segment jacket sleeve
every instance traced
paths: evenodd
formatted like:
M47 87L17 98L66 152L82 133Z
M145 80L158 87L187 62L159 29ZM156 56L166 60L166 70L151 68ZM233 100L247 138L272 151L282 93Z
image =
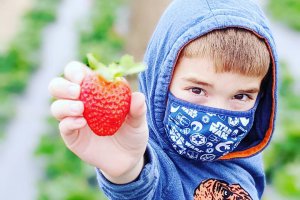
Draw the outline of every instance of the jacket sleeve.
M96 169L98 181L100 188L109 199L118 200L124 200L128 199L133 200L149 200L168 199L169 194L175 195L180 199L184 199L184 197L181 180L174 165L168 156L154 143L150 141L147 147L145 155L147 156L148 163L146 163L139 176L135 181L125 184L120 184L120 185L112 183L104 177L100 170Z
M152 199L153 196L158 184L159 177L158 162L154 151L150 145L148 145L145 154L147 162L141 172L139 176L135 181L125 184L115 184L106 179L98 168L96 168L97 177L100 188L109 199L119 200L132 199L132 200L137 199Z

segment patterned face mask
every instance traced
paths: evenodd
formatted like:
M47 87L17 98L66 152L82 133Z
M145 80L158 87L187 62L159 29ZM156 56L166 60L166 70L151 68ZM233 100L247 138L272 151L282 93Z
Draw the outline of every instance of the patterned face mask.
M190 159L206 161L213 161L233 151L250 130L253 124L255 111L258 103L257 99L253 108L247 111L232 111L214 108L193 104L189 102L181 100L169 93L167 108L164 122L166 133L171 144L177 153Z

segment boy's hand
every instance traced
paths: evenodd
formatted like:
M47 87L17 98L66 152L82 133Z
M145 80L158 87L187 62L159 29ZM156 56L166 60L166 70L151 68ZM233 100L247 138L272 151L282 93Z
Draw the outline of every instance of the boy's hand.
M146 147L148 139L148 127L146 121L146 108L144 95L140 93L136 92L132 94L131 104L129 113L125 121L115 135L111 136L99 137L92 132L83 116L84 107L82 102L78 100L80 93L80 86L82 81L87 74L91 73L91 70L86 66L78 62L71 62L66 67L64 73L64 78L54 78L49 85L49 91L57 100L52 103L51 110L54 117L60 121L59 128L61 135L67 147L84 161L100 169L109 180L115 183L126 183L135 179L139 174L143 166L143 157Z

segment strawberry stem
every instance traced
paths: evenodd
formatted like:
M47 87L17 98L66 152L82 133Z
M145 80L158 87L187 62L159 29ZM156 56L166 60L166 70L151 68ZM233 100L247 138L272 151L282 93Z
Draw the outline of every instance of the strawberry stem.
M88 52L87 57L89 66L100 75L108 81L113 81L117 79L119 77L125 76L138 73L144 70L146 66L142 63L135 63L134 60L133 56L127 55L125 55L121 57L119 62L114 62L108 65L108 66L98 61L93 54L89 53Z

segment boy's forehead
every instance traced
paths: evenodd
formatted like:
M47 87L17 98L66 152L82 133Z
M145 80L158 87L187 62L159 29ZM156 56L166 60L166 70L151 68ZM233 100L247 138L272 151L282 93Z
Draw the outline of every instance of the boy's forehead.
M214 63L211 59L208 59L200 57L195 57L191 58L183 56L179 58L172 75L174 77L171 79L179 79L182 81L199 84L199 83L204 84L208 86L212 86L218 83L223 81L224 84L229 83L234 83L238 86L242 84L241 86L248 86L240 88L254 88L260 85L260 84L264 76L254 76L246 75L242 73L230 72L224 72L216 71Z

